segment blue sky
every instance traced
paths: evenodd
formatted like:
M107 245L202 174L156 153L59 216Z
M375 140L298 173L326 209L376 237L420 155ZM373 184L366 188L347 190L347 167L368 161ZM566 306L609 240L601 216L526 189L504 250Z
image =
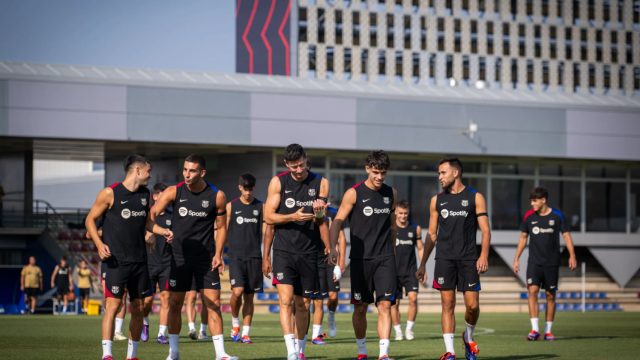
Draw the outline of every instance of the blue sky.
M107 0L0 0L0 60L85 65L224 72L235 72L235 0Z

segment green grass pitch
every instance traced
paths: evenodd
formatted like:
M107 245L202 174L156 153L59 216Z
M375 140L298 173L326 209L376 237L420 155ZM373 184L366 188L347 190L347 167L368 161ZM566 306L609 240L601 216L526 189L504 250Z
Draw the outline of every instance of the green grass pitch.
M481 314L475 337L480 349L479 359L640 359L640 313L558 313L552 329L558 341L552 342L541 341L529 342L524 338L530 330L530 323L527 314ZM66 316L34 315L30 316L0 316L0 359L65 359L101 359L100 316ZM233 343L229 338L230 314L224 314L226 352L242 359L286 359L286 351L277 315L255 315L251 331L252 344ZM421 359L438 359L445 350L441 330L439 314L419 314L414 330L415 341L391 341L390 357L398 360ZM310 359L355 359L357 352L350 314L337 314L338 334L336 338L328 338L326 346L319 346L308 343L305 355ZM192 340L187 337L186 319L184 319L180 341L181 359L214 359L214 348L211 341ZM149 343L141 343L138 353L140 360L167 358L169 346L154 343L158 328L158 315L151 316L150 337ZM377 314L368 314L368 350L371 359L378 359L378 339L376 329ZM464 327L464 318L457 314L456 351L459 359L465 359L460 336ZM125 359L127 341L114 342L113 354L116 360ZM126 328L130 318L128 314L124 323ZM328 332L325 317L324 330Z

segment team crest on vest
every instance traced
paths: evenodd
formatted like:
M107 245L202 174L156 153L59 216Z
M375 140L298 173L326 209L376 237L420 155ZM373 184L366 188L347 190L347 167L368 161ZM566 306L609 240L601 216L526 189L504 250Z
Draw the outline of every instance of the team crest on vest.
M277 273L277 277L276 275L277 280L282 280L284 276L283 277L283 273Z
M385 204L389 204L390 202L390 201L389 197L383 197L383 200Z
M314 189L309 189L308 192L309 196L315 196L316 194L316 190Z
M259 214L259 210L253 210L253 214L254 216L258 216Z
M556 223L555 222L554 220L549 220L549 225L552 226Z
M171 220L166 220L166 225L170 226L171 224Z
M353 296L354 300L359 301L361 300L361 293L354 293Z
M209 201L207 200L203 200L202 203L202 207L204 208L208 208L209 204Z
M175 287L177 283L178 282L174 279L170 279L169 282L169 283L171 287Z
M141 202L143 206L146 206L147 204L147 199L145 198L141 198Z
M414 235L413 232L409 232L408 235L409 238L413 238Z
M439 277L438 280L438 284L442 285L444 283L444 279L443 277Z
M111 294L118 294L119 292L119 286L112 286L111 292L113 293Z
M468 206L468 200L462 200L461 205L464 207Z

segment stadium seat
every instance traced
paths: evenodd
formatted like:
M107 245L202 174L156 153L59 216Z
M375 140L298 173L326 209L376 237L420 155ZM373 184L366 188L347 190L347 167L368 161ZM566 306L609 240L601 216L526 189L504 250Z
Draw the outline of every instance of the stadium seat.
M270 305L269 308L269 312L272 313L279 313L280 311L279 305Z
M278 293L269 293L269 300L278 301L279 299Z
M60 232L58 235L58 240L70 240L70 235L68 233L64 232Z
M81 241L83 240L83 236L82 234L77 232L73 232L72 235L72 239L74 240Z
M338 300L350 300L350 293L347 293L342 292L338 293Z
M258 293L257 300L262 301L268 301L269 299L269 294L265 293Z
M571 295L571 299L581 299L581 293L577 292L572 292Z
M594 303L592 306L592 310L597 311L603 310L602 309L602 304L598 303Z
M610 303L606 303L602 304L602 310L605 311L611 311L612 309L612 304Z
M591 303L586 303L585 305L586 311L592 311L593 309L593 305L595 304Z
M564 292L560 292L557 297L557 298L562 299L568 299L570 297L569 293Z
M598 293L594 292L589 292L591 293L587 293L586 296L587 299L597 299L599 295Z
M227 265L228 267L229 261L229 260L226 256L223 260L226 266Z
M546 309L546 304L539 304L539 311L545 311Z
M340 304L336 310L336 312L341 313L350 313L351 311L351 305L349 305L341 304L341 306Z
M0 314L4 314L5 312L4 306L1 304L0 305Z
M619 303L613 303L612 308L612 310L617 311L619 311L624 310L620 307Z
M538 297L540 299L545 299L546 297L546 293L544 291L540 291Z
M600 292L598 298L603 299L607 299L607 293L605 292Z
M528 293L524 292L520 293L520 299L525 300L529 299L528 298Z
M581 311L582 309L582 304L580 303L573 303L572 306L572 311Z
M4 314L11 315L16 315L20 313L17 305L13 304L5 304L4 307L5 311Z

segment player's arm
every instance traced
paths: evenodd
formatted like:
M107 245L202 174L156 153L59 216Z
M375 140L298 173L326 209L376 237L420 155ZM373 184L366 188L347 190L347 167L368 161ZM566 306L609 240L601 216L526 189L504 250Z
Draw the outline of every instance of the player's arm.
M175 201L176 193L176 186L170 186L161 194L159 198L151 209L147 218L146 227L147 231L157 235L161 235L167 237L167 243L171 244L173 237L173 233L171 230L163 228L155 223L156 218L168 207L170 203ZM148 240L153 239L153 246L155 246L155 237L153 237Z
M519 269L520 271L519 263L519 259L527 244L528 235L530 235L528 233L523 231L521 234L518 244L516 253L513 265L513 270L516 275L519 275ZM524 225L526 226L526 222Z
M272 278L268 275L272 273L271 258L271 249L275 230L274 225L269 225L265 223L267 225L263 228L265 229L263 237L263 262L262 266L263 274L268 278Z
M103 243L98 233L96 222L112 205L114 198L113 188L107 187L102 190L98 195L95 202L85 220L85 226L90 237L94 242L98 249L99 255L103 260L111 256L109 247Z
M397 197L397 192L395 188L393 188L393 193L394 197L391 209L390 218L391 223L389 235L389 241L391 241L394 251L394 255L396 254L396 250L397 230L396 215L395 213Z
M264 218L268 225L280 225L296 221L303 221L301 222L309 221L315 218L314 213L303 213L303 208L300 208L295 214L278 214L276 213L280 203L281 197L281 185L278 177L274 177L271 181L268 190L268 195L265 206L265 211Z
M490 244L491 236L487 212L486 203L483 195L479 193L476 193L476 214L478 222L479 227L481 231L482 236L481 247L482 247L481 254L477 262L477 269L479 274L485 273L488 269L488 257L490 249Z
M71 293L73 290L73 282L72 271L70 271L68 272L69 280L69 287Z
M21 272L20 282L21 284L21 291L24 291L24 286L25 274L26 272L24 268L23 268Z
M437 239L438 222L439 214L436 208L437 196L433 196L431 200L430 209L430 219L428 231L425 241L424 248L421 260L416 276L421 283L426 283L427 278L426 269L426 263L431 253L435 246Z
M222 274L226 268L222 257L227 236L227 221L228 215L226 209L227 202L226 197L223 191L218 191L216 201L216 212L217 210L216 222L217 230L215 234L216 253L212 261L212 269L219 268L219 273Z
M226 217L227 219L226 224L228 230L229 227L231 216L230 217L231 211L231 203L227 203L226 208L226 212L228 216Z
M562 234L565 242L565 245L570 254L569 263L569 267L572 271L573 270L577 267L577 261L575 256L574 245L570 233L567 228L566 231L561 227ZM562 220L563 224L562 226L567 226L565 225L564 224L564 219L563 222Z
M329 237L329 228L325 217L326 203L325 199L327 199L329 195L329 182L326 178L322 178L321 185L319 193L319 197L314 202L314 213L320 213L323 215L320 217L316 217L315 222L319 229L321 239L325 245L325 249L329 249L330 244Z
M59 267L60 266L56 265L53 271L51 278L51 288L55 287L55 277L58 271Z
M418 258L421 259L422 259L423 254L424 250L424 246L422 240L421 230L422 230L420 226L417 226L416 233L416 239L415 243L417 248L418 254Z
M329 234L330 246L329 245L330 251L328 258L329 265L334 266L338 264L338 256L336 248L343 222L352 210L356 202L357 196L355 189L351 188L345 192L342 202L334 219L332 222Z
M346 270L346 248L347 244L346 243L346 239L343 228L340 229L339 240L339 265L341 269L343 275Z
M265 206L263 202L262 209L262 213L261 213L259 221L261 221L262 225L262 231L261 233L263 237L263 242L264 240L264 236L266 232L268 224L264 221L264 212Z
M43 275L41 271L39 271L39 279L40 291L43 291Z

